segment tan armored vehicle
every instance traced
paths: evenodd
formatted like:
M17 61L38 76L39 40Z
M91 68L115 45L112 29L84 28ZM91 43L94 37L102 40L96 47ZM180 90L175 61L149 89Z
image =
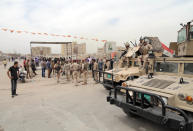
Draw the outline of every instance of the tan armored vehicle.
M143 75L136 79L131 80L123 82L121 86L118 86L110 90L110 94L107 98L107 101L123 109L124 112L130 115L135 115L140 116L144 118L172 129L182 131L193 131L193 47L193 26L189 22L181 28L178 34L178 41L170 46L175 50L175 54L179 55L175 57L155 57L153 65L153 77L148 77L147 75ZM121 93L118 93L118 90L121 90Z
M124 82L128 80L130 80L146 74L146 69L143 69L139 68L137 57L140 49L140 46L138 45L134 45L134 47L130 47L124 55L120 57L119 61L116 63L116 67L113 70L105 71L104 74L103 84L106 89L110 89L114 86L120 85ZM158 38L159 37L144 37L143 40L148 40L151 45L152 45L153 49L151 51L154 53L150 53L154 56L162 56L163 50L162 45Z

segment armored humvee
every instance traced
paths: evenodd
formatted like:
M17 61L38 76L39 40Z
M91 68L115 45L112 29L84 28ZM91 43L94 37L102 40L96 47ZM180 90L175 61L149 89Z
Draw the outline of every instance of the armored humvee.
M138 78L123 82L121 86L117 86L110 90L109 95L107 98L107 101L123 109L125 113L131 116L139 116L172 129L182 131L193 131L193 47L193 26L190 21L182 27L178 33L178 41L171 46L175 51L175 57L155 57L153 67L153 77L147 77L147 75L143 75ZM122 93L117 93L119 89Z
M145 75L147 71L144 69L140 69L138 64L137 57L138 52L139 54L139 49L140 47L136 45L136 46L129 48L127 52L124 56L122 56L114 69L112 70L106 71L102 73L104 73L103 80L103 84L106 89L110 89L114 87L115 86L121 85L124 82L131 79L137 78L140 76ZM162 56L163 52L162 44L161 43L158 37L145 37L142 39L148 39L153 48L152 52L153 51L152 55L155 56ZM123 66L121 67L119 67L119 63L121 62L123 62ZM126 61L124 61L124 63L122 59L126 59Z

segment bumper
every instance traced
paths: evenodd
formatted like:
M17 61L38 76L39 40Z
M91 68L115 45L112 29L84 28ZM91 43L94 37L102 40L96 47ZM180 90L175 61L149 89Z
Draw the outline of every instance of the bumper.
M122 108L125 113L131 113L149 120L162 125L169 128L176 130L183 131L193 131L193 123L192 118L189 118L185 112L177 108L171 107L165 104L162 98L161 97L150 93L138 91L131 88L119 87L115 87L115 89L113 91L111 90L108 97L107 96L107 100L109 103L119 107ZM148 95L152 97L157 98L161 104L161 106L159 106L151 105L151 104L144 96L144 95ZM117 91L115 91L119 89L125 90L125 94L118 95ZM137 94L140 93L142 97L141 97L139 101L139 96L137 99ZM132 94L129 92L132 92L133 96L129 95Z

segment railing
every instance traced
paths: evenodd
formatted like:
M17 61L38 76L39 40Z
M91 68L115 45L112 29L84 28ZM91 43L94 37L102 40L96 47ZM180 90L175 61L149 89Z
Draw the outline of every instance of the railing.
M140 91L132 88L119 86L114 87L116 88L110 90L109 94L109 98L106 99L110 99L107 101L110 101L112 93L113 90L114 92L114 98L112 99L117 99L117 96L118 90L122 89L126 91L125 93L126 95L126 103L132 104L133 106L137 106L144 110L145 106L146 105L153 106L144 96L144 95L148 95L148 96L156 98L160 103L161 105L162 112L161 112L163 117L167 116L166 115L167 108L168 109L169 109L178 113L183 117L186 123L190 122L189 121L189 119L186 113L183 111L177 108L175 108L165 104L164 100L159 96L155 94L143 91ZM140 105L138 104L139 105L135 104L137 103L137 96L138 98L137 94L140 94L141 95L140 100ZM133 95L131 96L129 92L132 92Z
M114 80L114 75L112 73L108 73L104 71L97 70L93 70L93 79L98 83L105 84L105 75L111 75L111 76L112 85L114 85L113 78ZM102 75L102 81L101 78L101 73ZM98 78L97 80L95 79ZM95 76L96 75L98 76Z

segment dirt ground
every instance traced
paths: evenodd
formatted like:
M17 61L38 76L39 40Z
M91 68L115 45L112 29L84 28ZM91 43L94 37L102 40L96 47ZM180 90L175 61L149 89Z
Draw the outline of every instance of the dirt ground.
M3 69L3 65L0 65L0 75L1 73L0 82L0 131L2 127L5 131L79 131L145 131L166 131L167 129L139 117L135 118L129 117L119 108L115 106L113 106L106 102L106 98L108 91L104 89L102 85L93 83L95 82L90 78L87 86L80 85L76 87L73 82L67 81L62 77L60 82L58 85L56 78L43 78L39 75L23 84L24 83L18 83L18 87L17 92L20 95L11 99L10 81L6 75L7 69Z

